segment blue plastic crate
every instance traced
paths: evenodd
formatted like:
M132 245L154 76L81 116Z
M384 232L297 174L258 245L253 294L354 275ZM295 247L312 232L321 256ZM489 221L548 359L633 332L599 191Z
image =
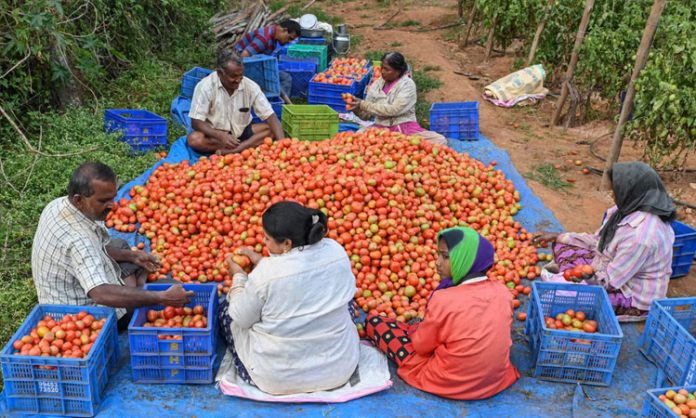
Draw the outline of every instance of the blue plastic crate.
M306 99L308 96L308 89L310 80L312 79L317 72L317 63L318 59L310 57L306 59L287 57L282 57L279 61L279 71L283 71L289 73L292 78L292 90L290 96L292 98L302 98Z
M193 354L204 354L211 355L215 353L215 344L217 340L217 313L218 301L216 284L183 284L184 289L194 291L195 295L187 307L193 307L197 305L203 305L207 312L208 324L207 328L169 328L147 327L142 326L147 320L146 316L149 309L161 310L165 307L161 305L136 309L129 325L128 331L131 355L164 354L168 355ZM145 284L145 290L158 291L163 291L169 288L171 284L155 284ZM158 336L181 336L182 340L160 340Z
M196 384L208 384L213 383L214 376L213 369L217 355L201 355L161 356L157 355L151 356L136 356L131 359L133 378L137 383L149 383Z
M270 103L275 113L279 120L282 120L282 109L285 102L278 96L270 96L266 96ZM259 118L255 113L253 109L251 110L252 118L252 123L263 123L264 121Z
M450 139L470 141L478 140L479 132L479 106L478 102L458 102L456 103L432 103L430 111L430 129L441 134Z
M646 398L643 404L641 417L646 418L668 418L677 417L659 398L659 396L664 394L669 390L674 390L675 392L683 388L692 394L696 390L696 386L679 386L675 387L670 387L648 390L646 393Z
M610 303L607 293L602 287L571 284L533 282L529 311L525 326L525 333L528 337L535 367L533 376L542 379L563 382L577 382L593 385L608 386L611 382L612 375L620 351L623 335ZM546 328L544 316L554 316L569 309L586 312L586 318L597 321L598 333L587 333Z
M178 96L174 98L170 107L170 114L173 120L180 125L185 128L187 134L192 132L191 120L189 116L189 113L191 105L191 100L182 96Z
M192 98L195 88L199 81L207 76L214 71L206 68L198 67L194 67L194 68L184 73L182 79L182 83L180 92L181 96L188 98Z
M340 85L310 81L309 86L308 104L326 104L339 113L346 113L350 111L346 109L346 104L341 95L344 93L356 94L357 83L351 79L351 84L347 85Z
M639 349L645 356L664 372L665 377L671 384L680 385L689 385L696 384L696 340L693 335L696 331L696 297L688 297L657 300L653 302L644 331L639 342Z
M103 398L103 392L109 378L109 372L117 368L119 353L115 310L103 307L55 305L36 305L18 330L3 349L0 355L5 388L4 392L8 411L15 413L78 416L94 416ZM58 321L66 314L76 314L83 310L98 319L107 319L87 358L79 359L15 355L12 344L23 336L28 334L45 315L50 315Z
M119 132L123 135L119 139L129 144L134 152L144 152L165 147L167 144L167 120L160 116L151 112L144 110L122 109L106 109L104 115L104 126L105 132L110 133Z
M252 80L258 84L263 92L268 95L279 96L281 93L279 75L278 62L275 57L263 55L253 55L255 56L243 58L244 64L244 76Z
M696 229L686 224L674 220L671 225L675 234L675 239L673 249L672 274L671 278L681 277L688 274L696 254Z

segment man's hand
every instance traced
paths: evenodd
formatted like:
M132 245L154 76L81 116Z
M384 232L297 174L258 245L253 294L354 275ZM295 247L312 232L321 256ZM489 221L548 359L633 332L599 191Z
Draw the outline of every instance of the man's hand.
M181 285L177 284L173 285L164 292L158 292L160 295L160 304L167 306L179 307L184 305L190 302L190 298L191 298L196 294L192 291L186 291Z
M237 251L237 254L245 256L249 258L255 267L262 258L262 255L256 252L250 247L243 247Z
M132 262L137 265L142 267L149 272L153 272L158 271L161 265L159 258L150 253L141 250L133 251Z
M223 148L228 149L233 149L237 147L240 143L239 139L228 133L224 132L223 132L219 138L221 141Z

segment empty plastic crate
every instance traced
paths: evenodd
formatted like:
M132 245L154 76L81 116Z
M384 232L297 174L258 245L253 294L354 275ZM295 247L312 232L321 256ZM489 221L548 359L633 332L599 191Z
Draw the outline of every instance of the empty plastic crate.
M316 69L317 68L316 59L306 59L282 57L279 61L279 70L289 73L292 78L292 90L290 96L292 98L307 98L308 94L309 82L317 72Z
M677 417L659 398L659 396L664 394L669 390L674 390L675 392L683 388L692 393L696 390L696 386L679 386L675 387L670 387L648 390L646 393L646 398L643 405L641 417L646 418L668 418Z
M279 77L278 62L275 57L263 55L257 55L244 58L244 76L252 80L257 83L265 94L270 95L279 96L281 92Z
M144 110L120 109L106 109L104 115L104 124L106 133L120 132L122 135L120 139L129 144L134 152L146 152L155 149L161 148L167 146L167 120L154 113Z
M611 383L612 374L620 351L623 335L610 303L607 293L603 287L571 284L533 282L528 318L525 325L525 332L529 340L534 366L533 376L542 379L563 382L579 382L585 384L607 386ZM597 333L589 333L546 328L544 316L554 316L569 309L585 312L587 319L597 320Z
M441 134L450 139L471 141L478 140L479 130L479 106L478 102L459 102L457 103L432 103L430 111L430 129Z
M144 327L143 325L147 320L147 311L152 309L159 311L166 307L160 305L136 309L129 325L128 330L133 378L136 383L187 383L206 384L212 382L212 370L215 358L217 340L218 306L217 287L213 284L184 284L184 289L194 291L194 297L186 307L203 306L207 313L207 328L176 328ZM144 289L154 291L163 291L169 288L172 284L146 284ZM160 336L177 337L177 340L160 339Z
M318 58L318 64L317 70L322 71L327 68L327 63L328 53L327 46L323 45L306 45L296 44L288 48L287 54L289 57L302 58L313 57Z
M282 112L284 101L278 96L266 96L271 105L274 111L279 120L282 120ZM253 109L251 110L252 118L252 123L260 123L265 122L259 118L255 113Z
M673 249L672 273L671 278L681 277L688 274L696 253L696 230L690 226L674 220L671 225L675 234L675 239Z
M51 305L36 305L18 330L3 349L0 356L4 381L7 410L13 413L76 416L94 416L104 398L103 393L109 378L109 372L117 366L119 353L115 310L110 308L85 306ZM23 336L28 334L45 315L50 315L58 321L68 314L76 314L83 310L98 319L107 318L103 328L86 358L81 359L15 355L12 344Z
M327 105L339 113L345 113L349 112L346 107L346 103L342 98L342 94L347 93L356 95L358 83L354 79L346 78L350 80L350 84L346 85L333 84L314 81L314 78L309 84L309 88L308 103L313 104L323 104Z
M184 73L182 80L181 91L181 96L188 98L192 98L195 88L199 81L214 71L212 70L200 67L196 67Z
M689 385L696 384L696 340L693 335L696 331L696 297L662 299L654 301L651 307L647 322L639 343L639 349L645 356L664 372L665 378L674 385Z
M288 137L304 140L315 141L327 139L332 137L338 133L338 113L326 105L284 105L282 125Z

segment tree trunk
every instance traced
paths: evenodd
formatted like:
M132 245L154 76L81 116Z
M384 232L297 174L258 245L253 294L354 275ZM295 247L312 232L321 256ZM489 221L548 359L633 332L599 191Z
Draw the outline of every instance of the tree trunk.
M565 76L562 82L562 87L561 94L557 101L555 110L551 120L551 127L555 126L558 122L562 109L569 92L568 87L566 83L571 81L578 61L579 51L583 41L591 13L595 0L587 0L583 14L576 37L569 65Z
M474 1L471 8L468 19L467 26L466 34L463 41L463 47L467 47L468 42L474 21L474 19L476 11L476 2Z
M494 37L497 19L498 14L497 11L494 15L491 27L489 31L488 37L486 45L486 49L484 61L488 61L492 52L494 43Z
M67 80L59 81L56 86L57 92L57 97L61 108L77 105L81 105L81 100L76 81L73 74L73 69L68 60L64 46L59 44L54 41L51 46L50 51L50 57L52 62L56 65L66 68L70 73Z
M543 16L537 27L533 40L527 59L525 63L525 67L528 67L532 62L534 58L536 50L538 46L540 39L542 33L545 25L548 19L548 16L554 3L554 0L549 0L548 5L545 9L544 15Z
M609 171L618 160L622 146L623 140L623 128L633 110L635 91L635 83L646 63L653 38L656 31L659 20L666 4L666 0L655 0L645 27L641 42L636 55L636 61L628 84L627 89L618 123L614 133L609 156L606 161L606 165L600 187L603 191L609 189L610 183L608 175Z

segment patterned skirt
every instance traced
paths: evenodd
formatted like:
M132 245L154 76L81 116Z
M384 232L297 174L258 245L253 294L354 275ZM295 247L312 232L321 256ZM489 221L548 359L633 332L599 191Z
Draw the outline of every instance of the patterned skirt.
M235 350L234 342L231 330L232 320L228 312L229 302L226 298L222 298L219 305L219 311L218 315L220 330L221 334L225 340L228 349L232 355L234 364L238 375L244 382L255 386L247 370Z
M411 355L415 353L411 340L408 335L409 325L391 318L374 315L368 315L365 326L366 335L375 345L378 349L386 354L389 359L395 362L397 366L401 366Z

